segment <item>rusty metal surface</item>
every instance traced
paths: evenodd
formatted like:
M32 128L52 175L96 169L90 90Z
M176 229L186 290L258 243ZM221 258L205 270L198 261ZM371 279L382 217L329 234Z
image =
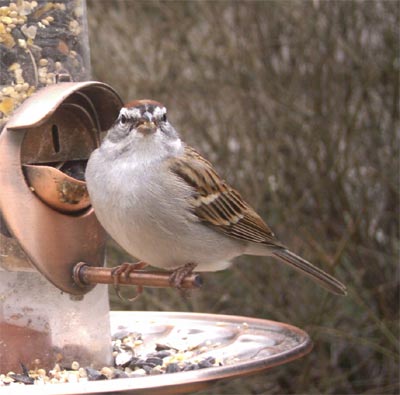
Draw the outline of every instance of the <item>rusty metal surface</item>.
M174 394L196 392L220 380L228 380L252 374L260 373L304 356L311 351L312 345L310 338L305 332L294 326L267 320L235 316L188 313L157 312L111 312L111 328L113 333L124 329L141 333L143 338L143 347L154 348L155 343L170 344L184 343L195 346L206 344L216 345L201 356L211 355L216 358L223 358L225 365L198 370L159 375L71 384L44 385L37 388L30 386L29 391L30 395L83 394Z
M13 243L17 240L24 253L34 267L61 290L74 294L83 294L90 290L93 286L82 287L76 286L72 278L73 267L77 262L84 261L93 266L104 266L105 233L90 207L85 210L69 211L63 208L54 209L55 205L47 201L44 195L55 195L49 200L60 199L60 190L66 185L55 182L48 186L53 193L45 192L40 197L34 193L35 185L30 185L23 174L23 165L31 165L46 164L53 167L55 163L61 163L88 159L91 151L98 145L100 133L108 128L115 119L122 104L117 94L107 85L95 82L57 84L42 89L25 101L12 117L0 135L0 211L12 239L4 237L5 242ZM64 201L76 197L76 193L85 195L80 181L76 180L73 184L78 187L67 188L67 196L62 189ZM8 270L18 270L25 264L12 265L16 257L8 255L0 258L0 265Z

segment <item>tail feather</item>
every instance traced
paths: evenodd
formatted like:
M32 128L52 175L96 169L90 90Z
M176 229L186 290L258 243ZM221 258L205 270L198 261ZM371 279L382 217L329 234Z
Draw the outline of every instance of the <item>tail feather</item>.
M282 261L291 265L295 269L310 277L312 279L317 282L323 287L335 294L342 295L347 295L346 287L339 281L319 268L313 265L309 262L286 249L281 250L277 250L273 252L273 255Z

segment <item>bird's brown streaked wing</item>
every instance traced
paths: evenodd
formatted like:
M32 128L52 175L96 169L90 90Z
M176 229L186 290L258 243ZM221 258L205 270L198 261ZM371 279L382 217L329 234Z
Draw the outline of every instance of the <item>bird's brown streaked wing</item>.
M192 205L193 211L200 220L217 230L230 236L246 241L267 244L275 246L283 247L268 226L256 212L245 202L237 191L231 187L216 173L211 164L192 148L186 145L184 154L180 157L171 159L171 171L185 181L196 191L193 196Z

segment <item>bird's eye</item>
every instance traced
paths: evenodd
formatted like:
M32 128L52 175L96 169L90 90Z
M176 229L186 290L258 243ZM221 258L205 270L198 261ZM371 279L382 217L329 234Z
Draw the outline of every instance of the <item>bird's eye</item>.
M167 115L165 114L164 113L161 119L164 123L165 122L167 121Z
M124 125L127 123L127 117L125 115L121 115L120 118L120 122L123 126Z

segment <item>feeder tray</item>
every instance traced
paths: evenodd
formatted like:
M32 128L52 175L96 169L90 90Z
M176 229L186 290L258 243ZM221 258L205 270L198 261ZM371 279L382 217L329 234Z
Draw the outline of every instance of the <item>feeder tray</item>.
M110 312L111 332L115 333L123 331L140 333L144 342L134 350L137 355L153 352L157 344L166 344L179 349L194 349L192 360L201 360L211 356L217 360L222 361L222 365L198 370L138 377L64 384L52 384L37 386L29 386L29 395L84 394L173 394L194 392L205 388L220 380L234 379L243 376L259 373L299 358L310 352L312 345L310 338L305 332L293 326L273 321L238 316L186 313L156 312ZM27 387L12 386L13 394L18 394L20 390L26 393ZM7 389L0 389L0 394Z

